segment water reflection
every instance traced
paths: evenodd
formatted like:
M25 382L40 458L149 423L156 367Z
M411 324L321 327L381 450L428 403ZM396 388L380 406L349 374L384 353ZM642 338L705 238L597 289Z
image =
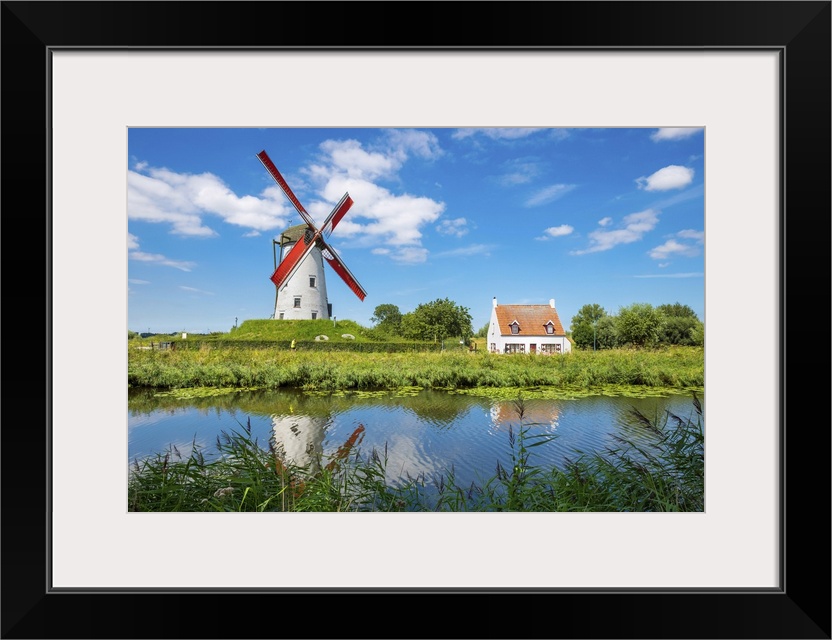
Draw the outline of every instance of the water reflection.
M530 434L557 434L557 439L534 449L532 463L563 468L567 459L620 446L620 437L639 442L654 435L626 415L634 406L651 419L669 410L685 418L694 412L690 395L655 398L594 397L556 400L525 399L522 422L513 401L495 400L438 391L311 395L295 390L259 391L195 398L156 395L144 389L130 393L128 407L128 460L166 451L174 443L186 457L193 442L201 445L214 442L217 434L237 430L249 423L253 437L265 447L270 441L283 452L287 462L315 474L350 443L366 457L375 449L388 457L387 473L390 481L423 475L430 477L454 469L460 484L490 478L498 462L505 465L510 455L508 427L530 426ZM210 449L203 449L209 458Z
M332 419L328 416L295 414L291 412L287 414L271 414L273 444L278 454L282 456L285 463L304 469L307 474L312 475L317 474L320 470L326 428Z
M520 408L516 402L498 402L493 404L490 410L491 423L493 432L504 432L510 425L516 430L521 424L526 427L534 428L535 433L555 433L558 426L561 409L558 401L548 400L527 400L522 403L522 418Z

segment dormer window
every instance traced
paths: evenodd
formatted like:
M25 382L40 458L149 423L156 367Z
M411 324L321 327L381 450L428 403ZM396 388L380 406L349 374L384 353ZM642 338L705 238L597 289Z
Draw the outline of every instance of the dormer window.
M554 334L554 326L552 322L553 321L549 321L544 327L547 334Z
M520 329L519 324L516 320L509 324L509 326L512 334L515 335L519 334Z

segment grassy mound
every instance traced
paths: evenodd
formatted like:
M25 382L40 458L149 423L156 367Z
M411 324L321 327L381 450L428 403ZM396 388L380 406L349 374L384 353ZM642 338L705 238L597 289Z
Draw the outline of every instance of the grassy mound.
M299 341L314 341L317 336L326 336L330 342L356 342L389 341L389 337L378 334L372 329L364 327L351 320L337 320L325 319L287 320L256 319L243 321L237 328L232 328L230 332L221 336L223 340L234 341Z

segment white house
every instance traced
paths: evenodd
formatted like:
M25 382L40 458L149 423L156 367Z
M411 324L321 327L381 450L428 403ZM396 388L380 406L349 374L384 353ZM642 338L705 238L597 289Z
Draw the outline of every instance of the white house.
M295 273L277 293L274 314L274 319L330 319L333 309L328 301L322 252L316 246L303 260ZM281 235L281 261L291 250L295 243L301 240L309 226L304 224L291 227Z
M488 333L488 348L491 353L526 353L563 354L571 351L571 343L567 337L555 307L555 300L551 298L548 305L499 305L495 296Z

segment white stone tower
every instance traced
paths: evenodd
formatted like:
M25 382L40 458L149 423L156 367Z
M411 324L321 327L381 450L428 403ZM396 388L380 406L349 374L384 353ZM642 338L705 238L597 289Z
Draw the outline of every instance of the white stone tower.
M333 313L328 301L324 270L324 263L321 250L316 245L303 260L294 274L277 293L275 305L274 319L329 319ZM303 235L309 228L305 223L288 228L280 237L280 260L284 258L298 241L303 241Z

